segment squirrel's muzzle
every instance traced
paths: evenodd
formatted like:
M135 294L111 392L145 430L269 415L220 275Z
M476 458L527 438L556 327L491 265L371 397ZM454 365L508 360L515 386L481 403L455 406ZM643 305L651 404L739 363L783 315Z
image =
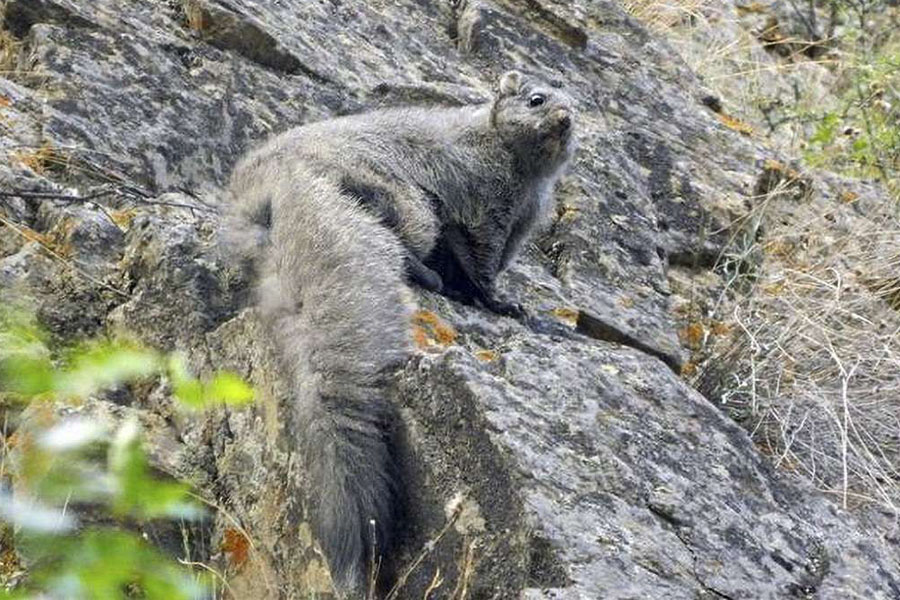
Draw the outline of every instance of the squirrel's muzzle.
M550 113L549 118L552 129L560 133L568 132L571 128L573 123L573 119L571 111L566 106L558 106Z
M571 137L574 121L572 113L566 108L559 108L552 113L550 117L550 135L565 143Z

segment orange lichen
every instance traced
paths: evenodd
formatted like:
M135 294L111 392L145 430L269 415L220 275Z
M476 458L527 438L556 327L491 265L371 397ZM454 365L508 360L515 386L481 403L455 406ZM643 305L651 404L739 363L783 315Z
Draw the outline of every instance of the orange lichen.
M731 116L725 113L718 113L717 115L720 121L727 127L743 135L750 136L753 134L753 127L736 117Z
M630 308L634 307L635 303L634 299L628 296L623 296L618 299L618 303L625 308Z
M777 160L769 158L764 161L763 170L780 174L784 180L791 181L800 179L802 176L797 170L789 167Z
M201 34L208 26L207 22L208 18L203 6L195 0L186 0L183 4L183 9L185 17L185 21L189 29Z
M424 328L423 328L415 324L413 326L412 337L414 345L418 348L423 349L430 347L428 336Z
M722 336L727 335L732 332L732 327L730 324L719 321L712 321L710 325L710 331L712 335Z
M840 193L839 199L842 203L849 204L854 202L860 198L859 194L855 192L849 190L845 190Z
M250 546L249 541L238 528L228 527L224 530L223 539L221 545L221 550L226 553L230 565L236 569L240 569L247 562Z
M764 3L760 2L751 2L748 4L742 5L738 5L735 7L739 15L754 14L761 14L766 12L768 8Z
M412 318L413 326L413 340L416 346L423 349L438 346L448 346L452 344L456 341L458 334L454 328L440 319L435 313L425 310L419 310L414 313Z
M788 195L799 201L809 199L812 188L812 180L795 169L790 167L779 161L772 159L766 159L763 164L763 169L756 183L754 193L759 196L775 193Z
M18 224L14 224L3 219L0 223L0 228L7 227L30 242L35 242L48 252L59 258L68 258L74 253L74 249L70 243L69 236L75 225L73 221L68 219L63 221L47 234L36 231L24 225Z
M694 362L690 362L690 361L683 364L681 368L681 375L686 376L691 376L695 374L698 370L698 366Z
M579 313L579 309L564 307L562 308L557 308L552 310L551 313L559 319L573 326L577 324Z
M487 349L483 349L475 352L475 357L482 361L487 362L491 362L496 360L499 356L497 352L492 350Z
M51 238L26 226L19 227L19 233L29 241L37 242L43 245L48 245L52 243Z
M768 158L764 161L763 166L764 170L769 170L783 172L786 168L783 163L774 159Z
M561 202L557 208L557 217L559 221L570 223L574 221L577 217L579 210L577 207Z
M685 344L694 349L696 349L700 347L704 339L706 329L699 321L690 323L679 331L679 335Z
M113 222L121 228L127 230L130 226L131 222L137 213L137 211L133 208L131 209L117 210L109 211L109 215Z

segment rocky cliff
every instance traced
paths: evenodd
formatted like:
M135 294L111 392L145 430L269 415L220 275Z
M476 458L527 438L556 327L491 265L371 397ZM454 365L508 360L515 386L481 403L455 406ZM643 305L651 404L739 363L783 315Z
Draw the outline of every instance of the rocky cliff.
M216 246L218 192L235 160L253 143L296 124L376 106L474 102L487 98L495 74L514 67L560 81L578 103L580 148L573 169L561 187L555 219L500 283L544 324L533 328L419 291L418 354L397 377L393 397L402 410L411 510L398 569L406 578L396 598L899 598L900 582L897 537L833 505L811 487L775 470L738 425L678 376L687 359L671 307L673 269L705 278L732 232L729 225L751 210L772 152L711 109L716 103L671 48L611 1L513 0L278 0L6 0L0 44L0 143L7 159L0 164L0 286L33 296L41 320L60 340L125 331L156 347L183 350L199 372L229 367L253 382L262 396L254 407L188 419L175 413L165 384L135 388L59 411L84 413L112 422L137 414L146 429L156 468L193 483L215 514L191 539L193 559L218 566L235 598L304 598L328 593L328 578L304 520L303 475L292 458L293 438L276 360L248 302L246 275L222 260ZM847 182L823 182L816 191L820 202L833 202ZM861 202L883 202L877 187L858 185ZM227 550L236 535L250 546L245 561Z

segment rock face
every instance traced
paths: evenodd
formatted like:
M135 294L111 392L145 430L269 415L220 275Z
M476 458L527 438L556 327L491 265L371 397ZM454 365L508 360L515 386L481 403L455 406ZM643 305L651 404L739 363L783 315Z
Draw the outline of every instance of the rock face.
M771 469L742 430L674 373L686 361L669 308L669 268L708 269L727 238L725 223L751 200L766 150L727 128L703 103L700 84L672 52L610 1L397 1L109 0L7 0L0 49L8 79L0 79L0 143L8 157L0 167L2 188L32 193L0 198L0 285L34 294L41 319L60 339L126 330L157 347L184 350L197 370L232 368L255 383L262 399L251 410L218 412L197 420L178 416L162 386L92 400L79 410L110 421L137 413L148 431L153 459L161 470L191 481L216 510L209 539L194 554L224 570L235 598L298 598L328 592L328 578L304 520L303 475L292 457L293 437L277 362L248 302L246 275L222 260L215 244L217 192L238 156L255 141L302 122L370 107L409 103L462 103L487 98L493 75L514 66L560 80L579 107L580 149L572 172L561 185L556 219L506 275L501 285L546 324L535 329L422 292L420 306L449 324L398 374L392 394L403 414L410 508L405 543L395 561L405 583L393 597L428 598L900 598L900 562L895 534L874 531L803 485ZM247 538L251 548L247 561L233 561L225 551L235 534ZM42 193L82 198L65 202Z

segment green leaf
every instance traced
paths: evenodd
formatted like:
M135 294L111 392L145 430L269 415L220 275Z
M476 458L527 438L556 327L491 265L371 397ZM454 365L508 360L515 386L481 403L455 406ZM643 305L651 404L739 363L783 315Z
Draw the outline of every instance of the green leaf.
M170 357L168 363L168 373L172 383L174 396L185 406L192 409L202 409L214 404L241 405L252 401L254 394L253 389L238 376L233 373L225 371L219 372L208 382L204 382L190 376L183 357L177 354Z
M224 371L218 373L209 384L205 394L207 403L212 402L220 402L224 404L235 405L240 405L248 403L252 401L254 397L254 392L251 386L250 386L234 373Z
M92 443L105 438L106 428L98 422L87 418L73 417L65 420L40 434L37 438L42 450L59 453L79 449Z
M195 409L202 408L203 404L203 387L200 381L191 377L184 358L181 354L175 353L170 356L167 365L168 375L172 382L173 392L176 399L184 405L190 408Z
M166 366L169 377L176 383L185 380L192 379L187 366L186 360L182 353L175 352L175 353L170 354Z
M158 480L151 475L145 453L141 444L140 428L135 419L125 423L117 433L109 452L109 470L114 480L115 489L112 509L117 514L145 518L168 516L180 518L198 518L204 514L189 499L189 487L183 483Z
M11 392L28 397L39 395L50 391L54 385L54 371L42 332L35 323L34 316L20 310L3 308L0 312L0 390Z
M26 354L15 354L0 361L0 389L29 397L40 395L53 390L56 385L56 379L55 372L49 358L45 357Z
M202 384L199 380L193 379L189 379L174 384L173 391L176 399L189 408L196 409L204 408L204 392Z
M68 531L77 526L77 522L70 514L32 499L17 496L4 492L0 492L0 516L5 521L27 532L48 533L59 533Z
M23 445L18 463L20 496L0 496L0 518L20 527L16 547L28 557L29 579L15 592L0 590L0 598L30 598L105 599L190 600L208 597L209 588L197 576L157 552L135 534L109 529L70 533L76 522L71 508L79 502L91 502L91 512L136 521L160 517L195 520L204 516L203 508L191 500L188 485L156 476L141 443L141 432L137 420L125 421L109 443L105 470L98 454L108 437L104 428L91 420L66 420L45 431L34 431L36 443ZM239 404L252 399L252 389L232 373L217 373L208 382L192 377L182 356L164 354L121 342L97 342L77 347L67 354L66 368L58 369L32 316L0 307L0 401L45 395L83 397L113 386L164 371L170 377L175 394L187 406L201 408L214 403Z
M207 585L196 579L188 570L174 564L135 534L125 531L93 529L73 538L65 538L44 542L53 546L44 548L43 567L31 575L36 588L51 592L52 596L72 599L111 600L139 597L148 600L191 600L205 597L208 591Z
M811 143L817 143L822 145L826 145L832 142L834 138L839 120L839 116L834 112L826 113L810 140Z
M92 345L75 353L71 367L60 375L55 389L59 393L67 396L84 397L94 393L99 390L114 387L123 383L151 375L159 371L161 364L160 356L155 351L119 344L101 344Z

